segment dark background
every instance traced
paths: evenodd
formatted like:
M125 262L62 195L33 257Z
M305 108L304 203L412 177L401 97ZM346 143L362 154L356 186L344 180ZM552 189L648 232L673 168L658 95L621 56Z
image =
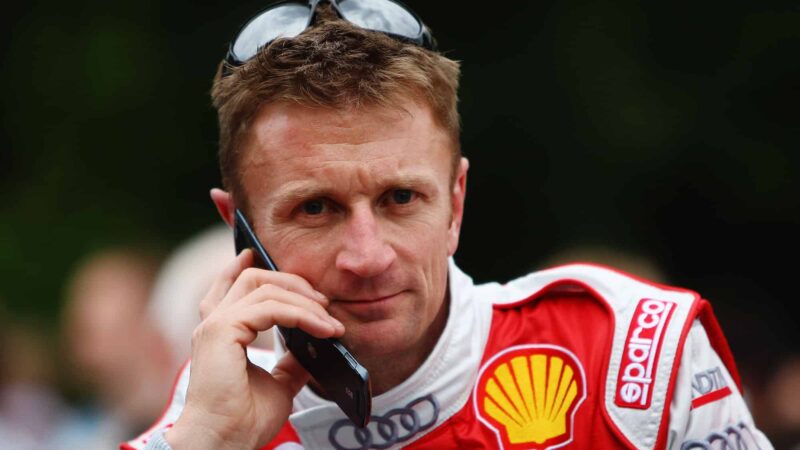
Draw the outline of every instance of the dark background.
M457 262L478 281L506 280L536 267L567 245L604 245L654 259L672 283L697 290L713 302L739 363L748 373L770 368L776 357L800 351L796 301L799 202L800 8L794 3L585 1L490 2L468 7L466 2L409 2L432 28L444 52L463 63L460 111L463 118L463 150L472 162L465 224ZM11 316L38 320L47 327L56 326L65 278L79 258L106 245L134 242L166 250L217 219L207 191L220 183L215 159L216 121L208 96L213 73L236 29L265 2L99 1L12 2L0 13L2 110L0 141L0 298Z

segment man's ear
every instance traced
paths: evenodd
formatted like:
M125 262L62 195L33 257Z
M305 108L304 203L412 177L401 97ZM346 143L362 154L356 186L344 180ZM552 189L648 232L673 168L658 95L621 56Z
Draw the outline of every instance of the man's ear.
M223 220L227 223L229 227L233 227L235 207L231 194L221 189L213 188L210 192L211 198Z
M451 257L455 252L458 246L461 226L463 218L466 190L467 173L469 166L469 161L462 157L460 162L456 170L456 175L451 194L451 202L452 214L450 226L448 233L448 253Z

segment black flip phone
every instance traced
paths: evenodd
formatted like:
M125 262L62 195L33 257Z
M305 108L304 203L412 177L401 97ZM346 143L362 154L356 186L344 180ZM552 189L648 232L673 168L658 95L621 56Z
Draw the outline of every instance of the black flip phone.
M371 412L371 393L368 372L338 340L333 338L318 339L297 328L278 327L287 348L323 389L327 397L335 402L356 426L364 427L368 424ZM278 269L258 239L241 211L236 208L234 224L234 239L237 254L247 248L252 249L255 254L255 264L260 268L277 271Z

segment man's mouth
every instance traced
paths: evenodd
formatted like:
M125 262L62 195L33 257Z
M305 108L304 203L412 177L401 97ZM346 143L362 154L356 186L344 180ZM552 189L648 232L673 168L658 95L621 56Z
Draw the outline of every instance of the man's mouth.
M385 294L381 293L376 295L360 296L355 296L348 298L334 298L331 305L335 308L339 308L349 314L365 319L375 320L386 315L405 291L400 291L390 294Z
M396 296L402 292L396 292L396 293L381 295L370 296L351 298L343 299L335 298L334 301L336 301L350 304L351 303L372 303L386 301L391 299Z

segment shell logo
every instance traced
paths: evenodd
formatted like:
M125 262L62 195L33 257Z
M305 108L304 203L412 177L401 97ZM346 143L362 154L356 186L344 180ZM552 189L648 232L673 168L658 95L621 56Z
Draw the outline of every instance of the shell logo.
M570 443L573 437L573 420L576 412L586 397L586 382L583 367L573 353L563 347L544 344L511 347L492 357L481 369L473 396L473 405L480 420L496 433L500 449L531 449L542 450L559 448Z

